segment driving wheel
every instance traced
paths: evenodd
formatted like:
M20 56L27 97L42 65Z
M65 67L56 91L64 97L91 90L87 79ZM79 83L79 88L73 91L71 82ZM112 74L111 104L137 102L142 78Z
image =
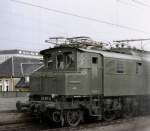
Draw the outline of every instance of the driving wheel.
M80 110L71 110L67 111L66 115L66 119L69 126L75 127L75 126L79 125L80 121L81 123L82 114Z

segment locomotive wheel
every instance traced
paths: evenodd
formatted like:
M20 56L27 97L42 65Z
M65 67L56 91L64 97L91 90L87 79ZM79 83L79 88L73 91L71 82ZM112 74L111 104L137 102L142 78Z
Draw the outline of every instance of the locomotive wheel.
M114 111L105 111L103 117L104 120L107 121L111 121L115 119L116 117L116 115Z
M71 111L67 111L66 116L66 120L68 125L73 127L77 127L75 126L79 125L79 123L80 123L82 118L82 114L80 110L69 110Z
M52 117L53 121L58 123L59 122L61 121L61 113L58 111L56 111L52 113Z

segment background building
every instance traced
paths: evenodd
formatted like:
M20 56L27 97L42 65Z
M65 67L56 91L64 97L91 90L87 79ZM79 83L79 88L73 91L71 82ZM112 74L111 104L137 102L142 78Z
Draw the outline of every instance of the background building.
M38 52L21 50L4 50L0 51L0 91L20 91L29 90L29 75L36 70L42 66L42 56L40 56Z

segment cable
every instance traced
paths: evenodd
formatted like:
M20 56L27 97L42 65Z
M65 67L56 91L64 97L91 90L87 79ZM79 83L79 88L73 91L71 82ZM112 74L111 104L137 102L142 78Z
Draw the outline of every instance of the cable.
M130 42L143 41L150 41L150 38L146 38L148 39L132 39L120 40L116 40L112 42Z
M11 41L16 42L22 44L20 43L28 44L32 44L36 46L37 45L41 45L41 43L37 43L33 42L25 41L18 40L5 38L0 37L0 40L7 41ZM48 46L48 44L43 44L46 46Z
M89 17L83 16L76 14L71 13L59 10L49 8L38 5L37 5L30 3L20 1L16 0L11 0L12 2L16 2L17 3L26 5L39 8L42 9L52 12L54 12L60 14L71 16L76 17L81 19L85 19L90 21L94 21L98 23L106 24L111 26L115 26L116 27L130 30L143 33L148 34L150 34L150 32L146 32L146 31L131 27L118 24L112 23L107 21L101 20L95 18L91 18Z
M13 14L16 18L16 15L18 17L22 16L25 21L27 21L31 22L32 20L32 23L35 22L37 23L38 19L32 18L25 16L24 16L20 13L16 12L18 13L14 12L11 12L6 10L5 12L2 10L0 10L0 18L2 14L3 15L7 15L12 16ZM48 29L50 27L50 23L54 29L55 26L55 28L64 30L63 26L57 24L51 21L46 22L44 23L44 27L47 27L43 29ZM13 24L13 28L14 26L14 25L19 27L21 27L15 23L16 24ZM4 19L0 19L0 23L1 21L2 20ZM5 22L5 24L7 23L9 22ZM49 30L45 30L47 31ZM6 13L8 14L5 14ZM10 22L9 23L10 25Z
M132 2L133 2L140 5L145 6L149 8L150 8L150 5L147 4L138 0L132 0Z
M120 0L115 0L118 2L125 5L131 6L136 8L140 8L134 5L136 4L133 4Z

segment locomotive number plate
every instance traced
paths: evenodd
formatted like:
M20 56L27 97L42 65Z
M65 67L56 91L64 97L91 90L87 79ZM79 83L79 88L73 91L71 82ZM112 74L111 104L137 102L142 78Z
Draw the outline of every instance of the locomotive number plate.
M51 99L51 97L47 96L41 96L41 101L50 101Z

